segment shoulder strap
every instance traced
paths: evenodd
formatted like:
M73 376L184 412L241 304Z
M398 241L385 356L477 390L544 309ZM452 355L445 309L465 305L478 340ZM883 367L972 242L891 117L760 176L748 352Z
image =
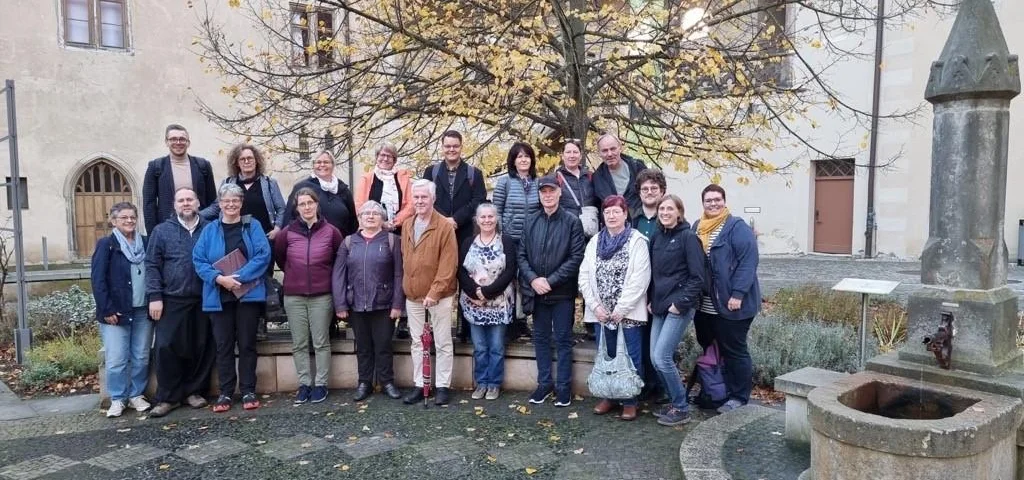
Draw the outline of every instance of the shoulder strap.
M389 250L393 251L394 249L394 244L396 235L392 233L388 232L388 238Z
M430 180L436 182L437 177L440 171L441 163L439 162L433 165L432 169L431 178Z
M581 203L579 199L573 190L565 179L561 172L556 172L556 174L560 184L564 185L569 192L577 206L582 207Z
M343 241L345 245L348 250L351 250L352 241L351 239L352 237L353 236L349 235L344 237Z

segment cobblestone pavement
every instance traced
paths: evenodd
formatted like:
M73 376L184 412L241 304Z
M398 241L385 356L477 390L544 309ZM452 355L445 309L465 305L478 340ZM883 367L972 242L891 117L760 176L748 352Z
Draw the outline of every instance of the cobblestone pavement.
M678 447L693 424L676 428L660 427L648 412L635 422L623 422L614 417L592 415L593 400L576 401L569 408L527 404L525 394L505 393L498 401L472 401L467 392L459 392L449 407L408 406L377 394L361 404L349 401L352 391L332 391L328 401L318 405L292 406L290 395L272 395L263 399L265 407L251 413L237 407L225 414L181 408L160 419L130 412L118 419L106 419L99 410L73 415L61 415L0 422L0 480L62 479L271 479L338 478L369 479L597 479L682 479Z
M731 475L733 480L794 480L810 466L810 448L801 449L791 448L784 439L785 423L785 412L779 412L754 421L731 433L722 448L722 461L726 471Z

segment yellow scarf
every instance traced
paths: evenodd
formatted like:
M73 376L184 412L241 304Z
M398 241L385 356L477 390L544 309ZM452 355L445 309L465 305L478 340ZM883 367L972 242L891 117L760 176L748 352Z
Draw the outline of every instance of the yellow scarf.
M729 207L724 207L722 212L717 217L710 217L705 213L703 213L698 224L697 234L707 255L710 251L711 246L710 237L712 233L722 227L730 215Z

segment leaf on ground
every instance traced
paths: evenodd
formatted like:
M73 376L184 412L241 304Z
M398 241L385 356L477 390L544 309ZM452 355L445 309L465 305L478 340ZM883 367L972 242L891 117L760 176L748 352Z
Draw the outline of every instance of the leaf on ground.
M517 412L523 415L530 415L530 409L525 406L520 406L516 408Z
M170 465L168 464L162 464L158 466L159 470L166 470L170 468Z
M579 448L579 449L572 450L574 454L580 455L584 453L584 449L583 448Z
M531 467L527 467L526 466L525 471L527 475L531 475L535 474L538 470L535 468Z
M66 433L66 431L62 430L60 430L55 432L56 435L61 435Z
M341 465L337 467L337 468L342 471L347 471L351 468L350 467L349 465Z
M358 440L358 437L356 436L349 436L348 439L350 441L354 441Z
M510 438L513 438L515 435L515 433L509 433L506 435Z
M468 432L474 432L476 429L472 427L467 427L466 430Z
M578 418L578 414L576 412L573 412L569 413L567 418L570 419L576 419Z
M468 402L468 400L463 399L459 401L459 404L467 404Z
M366 425L365 424L362 428L362 431L366 432L370 432L372 430Z
M177 425L173 423L172 424L164 425L162 428L163 430L168 431L176 427Z
M119 433L125 433L131 431L131 428L124 428L122 429L117 429L116 431Z
M239 417L235 416L232 416L228 418L231 422L232 421L238 420Z
M267 443L267 441L263 440L257 440L256 443L258 445L262 445Z
M505 447L506 445L506 443L504 442L498 442L497 445L499 447Z
M334 414L334 412L328 412L324 415L327 416L333 416Z
M246 421L250 422L254 422L257 421L257 418L255 417L251 418L250 418Z
M308 448L312 447L312 443L310 442L305 442L300 445L301 448Z
M497 458L491 455L488 455L487 458L488 461L494 463L492 462L496 462Z
M555 442L559 441L561 439L560 436L555 435L551 435L549 438L550 441Z
M537 425L547 428L553 427L554 423L550 420L545 419L537 422Z
M198 430L205 430L209 428L208 426L204 425L198 427Z

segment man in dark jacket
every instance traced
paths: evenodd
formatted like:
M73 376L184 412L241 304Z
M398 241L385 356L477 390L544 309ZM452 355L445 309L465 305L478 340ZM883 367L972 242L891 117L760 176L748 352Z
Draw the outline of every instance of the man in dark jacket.
M636 179L639 172L646 169L646 165L640 160L622 154L622 145L619 139L613 134L603 134L597 141L598 150L603 162L595 171L592 178L595 205L599 207L606 197L613 195L621 195L627 199L630 219L634 219L642 209L642 203L636 183Z
M578 276L585 250L583 229L579 218L559 207L561 191L557 179L549 176L539 180L539 196L543 210L526 219L518 252L519 279L524 311L533 313L534 327L533 337L538 374L538 386L528 400L539 405L555 392L555 406L565 407L571 405L571 386L574 309L578 288ZM553 382L551 371L551 339L553 331L557 350L557 387Z
M155 399L158 403L151 411L151 416L158 417L164 416L184 401L194 408L203 408L208 404L203 394L208 390L211 370L214 362L214 344L209 316L201 310L202 283L193 266L193 248L206 222L198 216L199 204L194 191L187 186L177 190L174 195L174 214L154 228L149 238L146 259L146 293L148 298L150 315L155 323L155 352L157 387Z
M172 124L165 128L165 141L169 149L169 155L157 158L149 162L144 178L143 189L143 214L147 233L151 235L157 224L161 223L175 212L174 194L179 188L188 187L194 192L198 201L200 210L215 202L217 194L211 165L207 160L186 154L191 141L187 131L182 125Z

